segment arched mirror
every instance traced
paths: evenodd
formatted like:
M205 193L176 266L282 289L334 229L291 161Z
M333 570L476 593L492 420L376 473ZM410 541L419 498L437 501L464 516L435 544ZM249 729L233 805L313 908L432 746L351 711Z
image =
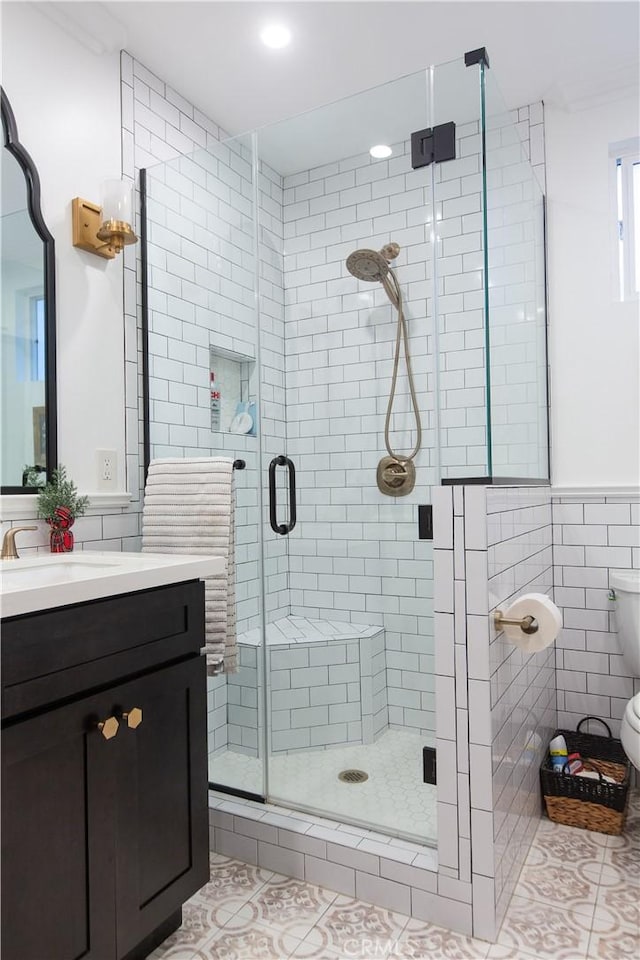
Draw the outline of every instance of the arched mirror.
M54 240L43 219L40 203L40 185L37 171L30 156L19 141L15 118L4 89L0 88L1 108L4 148L0 152L0 226L1 412L0 486L3 494L32 493L45 483L57 463L56 399L55 260Z

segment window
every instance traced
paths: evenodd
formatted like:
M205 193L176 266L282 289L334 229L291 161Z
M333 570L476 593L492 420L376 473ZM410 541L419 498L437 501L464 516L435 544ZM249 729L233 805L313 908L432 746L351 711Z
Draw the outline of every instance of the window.
M31 379L37 381L44 381L45 377L45 303L44 298L39 296L30 298L31 328Z
M640 294L640 140L635 138L622 144L614 144L610 149L610 155L614 164L615 177L616 255L616 297L622 301L637 299Z
M16 379L20 382L45 381L45 346L46 342L45 321L45 304L44 297L40 293L33 295L22 291L18 298L18 304L16 312L18 318L16 342Z

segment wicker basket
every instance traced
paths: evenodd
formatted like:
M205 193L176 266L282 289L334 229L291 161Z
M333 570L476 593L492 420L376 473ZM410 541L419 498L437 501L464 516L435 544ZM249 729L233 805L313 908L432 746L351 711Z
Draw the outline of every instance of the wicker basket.
M578 723L576 731L557 730L553 736L564 735L569 754L579 753L586 767L615 779L617 783L608 783L603 779L596 780L565 773L556 773L548 756L540 767L541 788L549 818L558 823L607 834L620 835L623 831L627 813L629 791L630 765L619 740L614 739L607 724L597 717L585 717ZM581 733L581 726L589 720L597 720L607 728L608 737Z

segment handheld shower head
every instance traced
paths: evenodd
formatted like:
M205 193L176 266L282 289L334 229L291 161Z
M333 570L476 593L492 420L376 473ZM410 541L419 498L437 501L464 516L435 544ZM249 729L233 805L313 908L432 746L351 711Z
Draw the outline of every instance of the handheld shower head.
M347 268L352 275L358 279L368 281L380 282L388 273L389 268L386 260L381 253L368 249L361 249L355 251L349 255L346 261Z
M363 249L357 250L350 254L346 261L347 268L352 275L361 280L377 282L383 282L389 272L389 262L397 257L400 251L399 245L391 241L378 252L370 249Z
M352 275L358 279L367 281L380 282L394 307L399 308L401 296L397 280L389 262L396 258L400 251L400 246L394 242L390 242L379 251L368 249L359 249L350 254L346 261L347 268Z

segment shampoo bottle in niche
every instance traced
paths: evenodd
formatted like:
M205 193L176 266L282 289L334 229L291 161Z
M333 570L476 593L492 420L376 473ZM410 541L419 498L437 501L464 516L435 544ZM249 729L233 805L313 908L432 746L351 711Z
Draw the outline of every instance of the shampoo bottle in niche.
M568 755L567 745L564 736L560 734L552 739L549 745L549 752L551 757L551 761L554 772L562 774L564 765L567 761Z

